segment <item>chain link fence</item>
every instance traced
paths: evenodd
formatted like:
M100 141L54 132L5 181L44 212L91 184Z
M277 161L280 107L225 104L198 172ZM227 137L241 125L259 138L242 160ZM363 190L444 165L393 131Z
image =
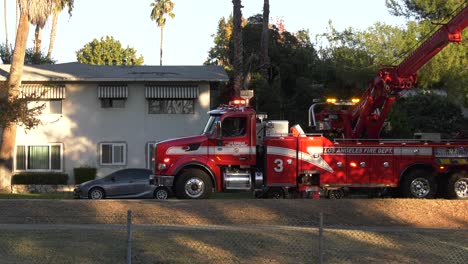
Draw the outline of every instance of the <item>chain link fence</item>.
M168 215L148 214L132 214L130 210L127 215L45 216L0 216L0 263L192 263L367 263L468 263L468 230L379 227L329 226L325 218L321 226L319 213L313 220L299 220L292 218L275 219L274 223L268 219L252 221L248 221L242 218L218 218L214 215L208 221L195 217L176 217Z

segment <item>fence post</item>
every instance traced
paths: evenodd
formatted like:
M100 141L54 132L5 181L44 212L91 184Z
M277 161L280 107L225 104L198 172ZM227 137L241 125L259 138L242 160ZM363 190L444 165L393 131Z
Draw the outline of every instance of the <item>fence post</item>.
M319 258L318 263L321 264L323 263L323 214L322 211L319 215Z
M130 210L128 210L127 217L127 264L131 264L132 253L131 253L132 235L132 211Z

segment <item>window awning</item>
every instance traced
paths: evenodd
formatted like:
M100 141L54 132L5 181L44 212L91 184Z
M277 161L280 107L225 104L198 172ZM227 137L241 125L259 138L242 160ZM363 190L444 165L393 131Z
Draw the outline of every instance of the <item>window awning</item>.
M198 85L146 85L145 90L145 95L147 99L194 99L198 98L199 93L199 89Z
M37 96L41 98L42 99L63 99L65 98L66 90L64 85L54 85L34 84L22 84L20 87L21 92L19 97L24 98L30 96Z
M128 89L127 85L113 86L109 86L99 85L98 88L98 98L127 98L128 96Z

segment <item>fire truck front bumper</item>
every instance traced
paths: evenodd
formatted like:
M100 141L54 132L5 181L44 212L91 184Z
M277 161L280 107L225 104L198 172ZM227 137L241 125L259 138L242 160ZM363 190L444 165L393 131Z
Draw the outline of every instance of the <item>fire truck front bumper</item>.
M162 186L167 187L172 187L174 182L174 176L155 175L150 175L149 178L150 185L155 185L158 187Z

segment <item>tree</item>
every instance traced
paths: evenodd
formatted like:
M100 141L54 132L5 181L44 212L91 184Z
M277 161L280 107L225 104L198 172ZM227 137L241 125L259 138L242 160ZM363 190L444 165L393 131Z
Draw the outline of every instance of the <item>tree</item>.
M466 4L466 0L435 0L430 1L426 0L386 0L385 3L390 13L395 16L403 16L407 18L413 17L417 20L431 20L441 22L446 19L452 16L452 14L456 8Z
M218 23L217 33L211 36L214 38L214 47L210 48L208 53L208 57L204 64L207 65L218 65L223 66L226 71L231 72L233 69L231 57L232 51L231 45L233 20L232 16L230 16L227 21L223 16Z
M264 79L260 72L261 68L261 38L263 27L263 15L257 14L243 21L243 67L249 70L251 77L249 88L255 91L255 105L258 112L267 112L270 118L275 119L281 118L290 120L291 123L305 123L307 119L307 110L311 103L313 98L317 98L322 89L317 84L318 56L308 36L308 32L303 30L295 33L291 33L285 30L281 33L276 25L269 25L268 55L270 59L269 76L270 80ZM219 22L217 33L213 36L215 44L210 50L206 64L222 65L227 69L232 69L234 57L233 50L233 36L231 32L233 24L232 20L227 21L223 18ZM227 70L232 81L234 75L233 71ZM230 90L226 94L232 95ZM227 87L232 88L232 83Z
M233 30L232 34L233 38L233 47L234 59L233 68L234 72L233 81L234 96L239 97L240 95L240 91L242 87L243 83L243 50L242 27L242 10L241 12L242 7L241 0L232 0L233 6Z
M434 132L441 133L446 138L450 138L459 132L464 133L468 132L468 120L463 117L460 107L452 102L448 99L441 96L430 94L420 94L404 98L396 102L389 115L391 131L387 132L387 136L398 138L412 138L415 132Z
M172 11L174 7L174 3L172 1L168 0L155 0L155 2L150 4L152 8L150 16L151 20L155 20L158 27L160 27L160 66L162 66L163 50L163 32L166 22L166 15L167 15L173 19L175 18L175 14Z
M34 49L35 48L27 48L25 52L25 55L24 64L32 64L36 65L41 64L55 64L56 62L55 60L51 58L47 58L47 56L41 52L42 53L36 53ZM10 64L12 60L12 55L6 47L6 44L0 44L0 58L3 62L5 64Z
M9 39L8 34L7 16L7 0L4 0L4 17L5 35L5 41L6 53L8 57L10 53Z
M54 0L53 4L54 4L52 16L52 26L50 36L49 46L46 58L50 60L51 58L56 36L56 32L58 20L58 15L62 12L64 8L68 6L69 15L71 16L71 13L70 13L73 8L73 1L65 0Z
M87 64L98 65L104 65L108 64L123 65L127 64L136 65L142 65L144 62L144 58L140 55L138 58L136 55L136 50L128 46L124 49L120 41L116 40L112 37L107 36L100 39L101 40L94 39L90 42L84 45L84 47L76 52L78 62Z
M268 71L270 62L269 53L268 55L269 39L269 0L264 0L263 14L262 27L261 43L260 47L261 51L260 64L260 71L262 75L262 76L265 80L269 80Z
M27 39L29 31L30 24L43 26L52 11L52 0L19 0L20 12L20 17L16 35L15 46L6 87L0 87L0 100L9 104L14 102L18 97L21 81L25 56ZM4 187L10 185L9 178L11 176L13 156L16 137L16 122L9 122L3 126L0 149L0 186Z

